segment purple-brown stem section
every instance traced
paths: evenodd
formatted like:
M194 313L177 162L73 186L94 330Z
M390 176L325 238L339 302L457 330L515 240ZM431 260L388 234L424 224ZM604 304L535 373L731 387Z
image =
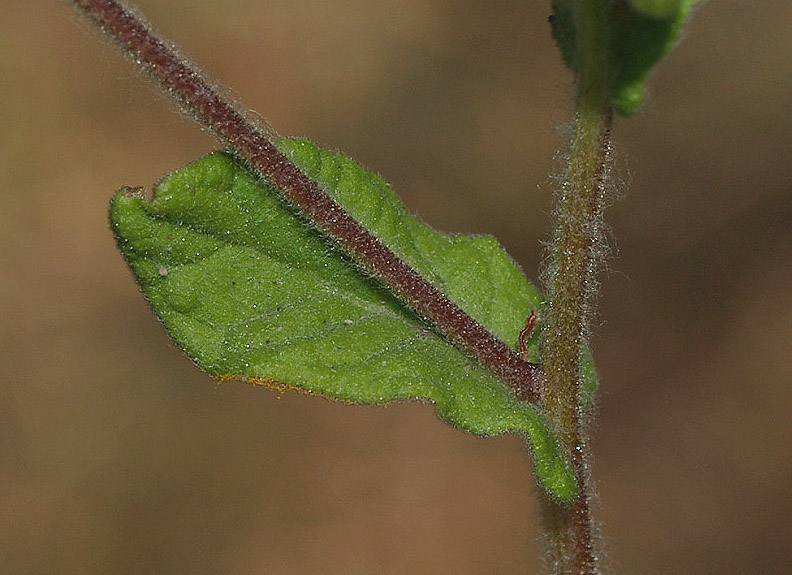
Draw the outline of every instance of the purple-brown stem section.
M155 77L172 97L202 125L214 133L223 144L230 147L262 177L272 182L287 201L295 207L300 213L339 245L402 300L460 348L505 382L521 400L532 402L541 401L541 366L523 360L515 351L468 315L383 244L280 152L268 136L246 118L248 114L225 99L214 89L204 75L149 29L139 17L119 2L111 0L72 0L83 11L124 49L137 65Z
M593 514L590 463L590 447L588 441L582 436L578 436L571 457L580 491L575 500L570 504L562 504L545 494L540 494L542 501L542 518L545 531L546 561L551 563L548 567L548 573L555 574L596 575L601 574L599 536Z

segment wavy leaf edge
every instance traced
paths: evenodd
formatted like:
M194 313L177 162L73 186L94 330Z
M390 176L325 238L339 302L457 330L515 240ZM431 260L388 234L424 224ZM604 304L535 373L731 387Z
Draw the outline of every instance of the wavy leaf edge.
M472 374L486 384L475 387L473 396L465 398L453 393L427 392L431 385L419 391L401 389L389 395L355 395L336 388L317 386L300 377L283 377L276 369L272 374L246 373L240 370L225 370L207 361L204 350L198 350L187 341L193 336L174 319L173 304L189 307L195 301L182 301L190 298L189 289L163 294L152 286L164 284L182 273L168 259L181 262L185 269L197 264L182 244L188 235L192 241L197 239L178 226L173 227L173 221L178 221L183 226L193 208L173 187L177 180L197 202L206 201L188 172L205 162L211 162L204 184L211 186L212 178L224 178L217 173L230 169L234 172L231 180L246 182L242 187L249 192L250 185L265 189L264 198L275 195L266 182L258 181L229 153L219 152L204 157L164 177L156 184L152 200L148 201L140 195L123 189L114 197L111 206L111 223L119 246L152 309L176 342L199 367L218 380L237 379L279 390L294 389L353 403L376 404L394 401L415 400L434 404L438 417L452 425L480 436L488 436L515 433L525 437L533 455L535 473L539 481L551 495L565 501L571 500L578 493L570 460L563 451L553 427L539 407L516 401L499 381L493 383L480 373L482 368L471 365L467 358L453 360L453 373ZM474 236L440 234L408 214L386 183L341 154L320 149L306 140L284 138L278 141L279 148L310 176L329 190L340 181L344 171L356 172L358 177L378 187L377 195L397 213L399 218L409 218L409 227L423 226L431 237L429 243L445 238L453 243L482 242ZM165 226L167 233L173 233L178 242L168 244L160 254L145 234L151 230L134 229L141 227ZM527 289L534 290L529 299L540 301L538 293L524 278L514 262L498 245L502 258L519 273ZM476 401L489 401L500 407L485 415ZM388 300L386 308L397 316L412 313L403 309L394 311L400 304ZM500 321L492 330L498 332L519 330L519 320L509 329ZM201 250L211 251L210 257L220 249L216 245L198 241ZM320 238L328 257L344 259ZM435 334L422 340L433 350L437 347ZM286 226L290 231L301 230L305 234L306 223L298 222L297 226ZM594 383L586 397L593 396L593 387L597 384L592 365L589 381ZM164 204L179 204L180 200L184 204L169 212ZM458 279L447 274L440 278L453 284ZM170 297L173 301L164 307L162 297ZM340 204L349 203L349 198L338 198ZM225 209L235 202L217 204ZM539 340L531 343L535 354ZM187 283L199 280L191 274ZM138 236L130 240L130 230ZM154 266L152 258L162 260ZM280 209L289 210L279 201ZM360 220L366 225L365 215ZM358 268L354 274L362 275ZM291 213L293 221L299 220ZM225 190L220 186L219 195ZM492 242L488 237L483 243Z

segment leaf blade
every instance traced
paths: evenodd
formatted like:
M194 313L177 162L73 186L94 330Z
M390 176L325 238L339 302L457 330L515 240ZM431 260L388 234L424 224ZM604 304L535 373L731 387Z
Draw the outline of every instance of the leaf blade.
M571 467L550 424L539 408L518 401L497 378L466 356L388 293L279 201L266 182L259 182L228 154L212 154L161 180L152 201L124 193L117 194L111 205L111 220L120 248L157 315L182 349L213 377L278 382L346 401L369 403L414 399L432 402L443 421L482 436L514 432L530 437L537 476L546 489L561 499L571 499L577 490ZM281 140L278 145L303 170L327 189L348 211L477 320L505 340L515 342L527 310L540 304L540 296L492 238L440 235L408 214L386 183L343 156L321 150L302 140Z

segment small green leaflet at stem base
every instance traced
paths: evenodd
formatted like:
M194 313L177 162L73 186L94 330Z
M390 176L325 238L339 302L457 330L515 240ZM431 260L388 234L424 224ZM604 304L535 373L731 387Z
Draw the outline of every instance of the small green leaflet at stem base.
M291 387L345 401L369 405L410 398L433 403L440 418L455 426L483 437L514 432L526 437L532 450L536 476L545 489L561 500L571 500L578 491L571 464L550 422L538 406L519 401L500 380L446 340L364 272L280 200L268 182L259 180L228 153L213 153L165 177L157 185L151 202L127 189L116 194L111 205L111 224L120 248L155 313L180 347L204 370L216 378ZM526 314L541 305L541 297L493 237L439 234L409 214L386 183L341 154L325 151L304 140L281 139L276 144L298 167L327 190L340 205L470 315L496 335L515 346ZM531 342L531 353L536 354L536 336Z

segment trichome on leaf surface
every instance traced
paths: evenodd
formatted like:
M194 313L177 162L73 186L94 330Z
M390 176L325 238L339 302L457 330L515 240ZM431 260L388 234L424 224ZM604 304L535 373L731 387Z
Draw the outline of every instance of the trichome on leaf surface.
M177 344L212 377L294 388L364 405L412 398L432 402L443 421L478 435L519 433L528 440L542 495L547 564L553 573L596 573L602 570L597 531L591 512L588 428L596 380L586 343L591 312L603 198L607 190L612 110L628 117L638 109L648 71L674 44L693 3L687 0L553 1L552 33L577 81L575 114L548 275L550 294L547 304L493 237L441 234L409 215L386 183L341 154L326 151L306 141L279 137L248 120L249 113L221 97L202 73L156 35L124 4L110 0L73 0L76 5L125 50L136 65L156 78L174 99L231 150L208 155L162 179L149 202L134 187L121 190L111 203L111 224L119 246L151 306ZM525 319L538 307L541 319L537 333L525 342ZM543 367L525 357L543 359Z

